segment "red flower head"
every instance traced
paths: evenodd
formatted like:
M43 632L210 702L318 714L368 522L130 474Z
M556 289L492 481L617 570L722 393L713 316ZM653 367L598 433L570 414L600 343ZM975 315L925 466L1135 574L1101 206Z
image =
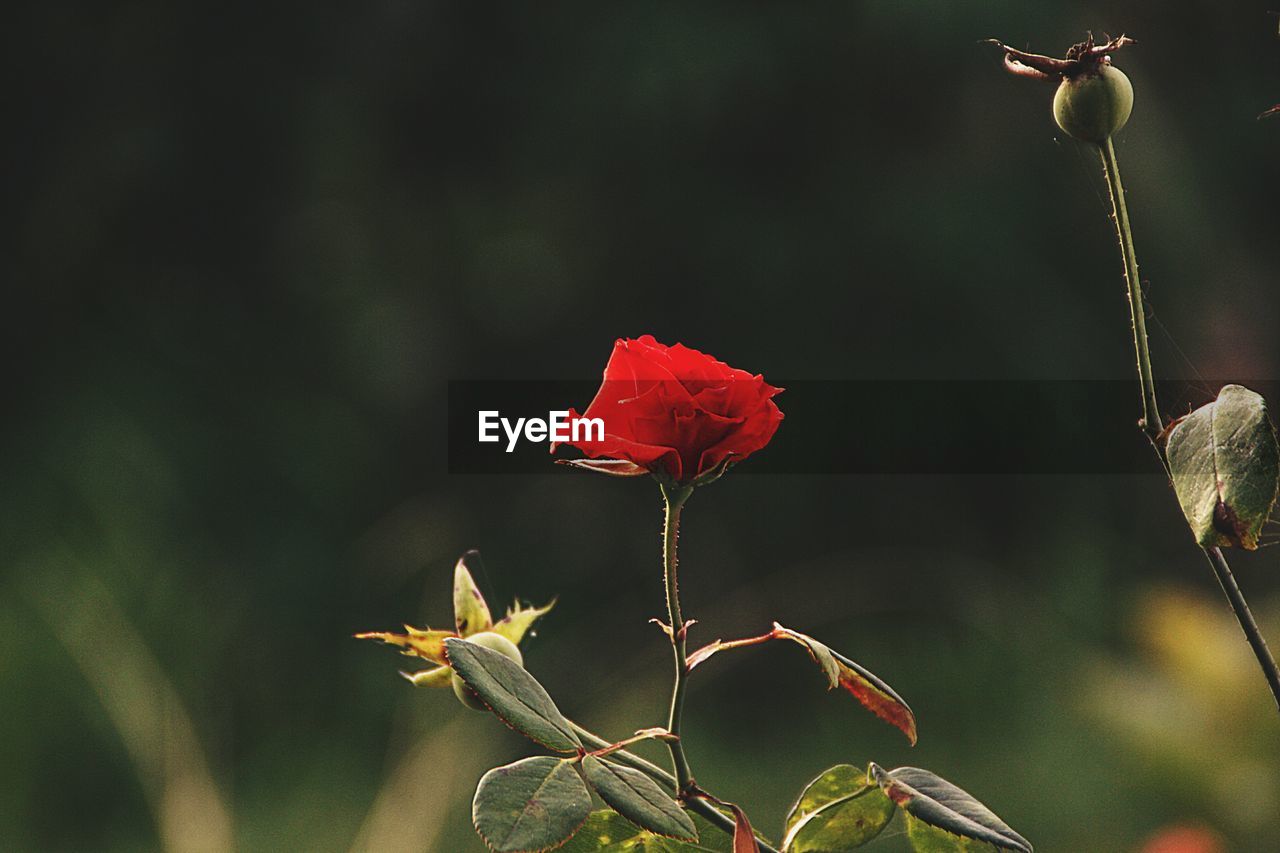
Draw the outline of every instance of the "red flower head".
M570 422L583 418L603 421L603 440L577 440L566 442L594 459L619 460L615 473L632 474L652 473L681 483L716 474L764 447L771 439L784 415L771 398L783 390L765 383L762 377L732 367L696 350L678 344L668 347L647 334L637 339L618 339L604 373L603 384L584 414L570 413Z

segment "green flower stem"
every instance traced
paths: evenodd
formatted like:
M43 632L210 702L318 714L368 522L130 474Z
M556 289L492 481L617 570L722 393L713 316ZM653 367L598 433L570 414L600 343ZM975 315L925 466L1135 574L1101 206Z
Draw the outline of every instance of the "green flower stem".
M1108 137L1099 147L1113 208L1113 215L1125 268L1125 275L1128 286L1129 304L1143 404L1143 429L1154 441L1163 428L1156 395L1145 321L1145 306L1142 294L1141 283L1125 196L1112 139Z
M679 526L683 505L692 492L692 486L662 485L662 493L665 501L664 546L664 576L670 636L674 656L675 674L667 730L677 738L668 742L673 761L678 793L685 793L694 781L680 736L688 673L685 623L681 612L677 571Z
M625 749L620 749L610 754L610 759L644 773L656 781L678 792L677 779L667 771ZM721 812L705 800L693 797L685 799L685 806L731 836L736 830L735 821ZM610 746L611 742L570 720L570 725L587 746L597 749L602 749ZM774 847L757 838L759 849L764 853L780 853Z
M1108 137L1099 147L1112 204L1113 216L1125 269L1136 356L1143 404L1142 426L1167 473L1168 467L1162 436L1163 426L1157 400L1145 321L1145 306L1123 184L1112 139ZM1277 706L1280 711L1280 672L1220 548L1202 548L1262 669Z

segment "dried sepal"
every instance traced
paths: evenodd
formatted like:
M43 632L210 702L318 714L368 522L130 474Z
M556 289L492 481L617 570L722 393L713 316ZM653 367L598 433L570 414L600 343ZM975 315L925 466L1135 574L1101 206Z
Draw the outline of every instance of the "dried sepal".
M606 459L558 459L556 464L607 475L615 477L628 478L648 475L651 471L628 460Z
M492 625L492 631L505 637L518 645L537 621L551 611L557 603L555 598L547 604L541 607L526 607L517 602L508 610L506 616Z
M1007 70L1013 74L1040 80L1057 81L1095 72L1099 66L1108 62L1111 53L1136 42L1124 35L1108 39L1100 44L1095 41L1093 34L1089 33L1085 41L1072 46L1063 59L1019 50L1008 46L996 39L987 39L986 43L994 45L1004 52L1004 63Z
M449 666L438 666L432 668L415 672L401 672L402 676L416 687L427 688L443 688L451 686L452 670Z
M454 576L453 597L455 624L459 635L465 637L479 632L492 630L493 622L489 608L474 579L468 565L469 562L478 562L480 552L471 550L463 554L456 563Z
M542 607L527 607L517 601L500 621L494 622L489 608L475 582L468 564L478 558L478 551L467 551L455 565L453 592L456 630L419 629L409 625L404 625L404 633L377 631L357 633L354 638L374 640L398 647L403 654L423 659L436 664L436 668L401 674L416 686L441 687L449 684L449 664L446 656L445 641L451 638L470 638L493 632L517 647L536 622L554 607L555 600Z
M399 647L403 654L418 657L439 665L447 665L444 642L447 638L459 636L456 632L442 630L418 629L405 624L405 633L383 632L367 632L356 634L355 639L368 639Z

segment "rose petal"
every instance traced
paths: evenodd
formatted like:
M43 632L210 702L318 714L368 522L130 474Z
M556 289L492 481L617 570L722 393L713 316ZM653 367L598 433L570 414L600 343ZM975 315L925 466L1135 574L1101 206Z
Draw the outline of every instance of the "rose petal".
M605 433L603 441L566 442L594 458L626 460L654 471L663 471L681 483L692 480L731 457L737 462L768 444L783 416L771 398L783 390L765 383L762 377L735 368L680 343L668 348L647 334L635 339L616 340L600 388L582 416L571 411L571 421L579 417L602 419Z

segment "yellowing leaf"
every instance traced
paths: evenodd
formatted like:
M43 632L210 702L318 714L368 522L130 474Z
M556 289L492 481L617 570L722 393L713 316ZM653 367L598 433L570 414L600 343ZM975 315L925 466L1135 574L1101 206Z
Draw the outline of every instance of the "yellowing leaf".
M640 829L612 810L595 811L580 830L563 846L558 849L559 853L732 853L731 839L700 817L694 816L693 820L700 838L697 843L675 840Z
M782 847L785 853L843 853L860 847L878 836L889 822L896 810L894 803L869 779L866 771L846 764L831 768L810 782L786 817Z

